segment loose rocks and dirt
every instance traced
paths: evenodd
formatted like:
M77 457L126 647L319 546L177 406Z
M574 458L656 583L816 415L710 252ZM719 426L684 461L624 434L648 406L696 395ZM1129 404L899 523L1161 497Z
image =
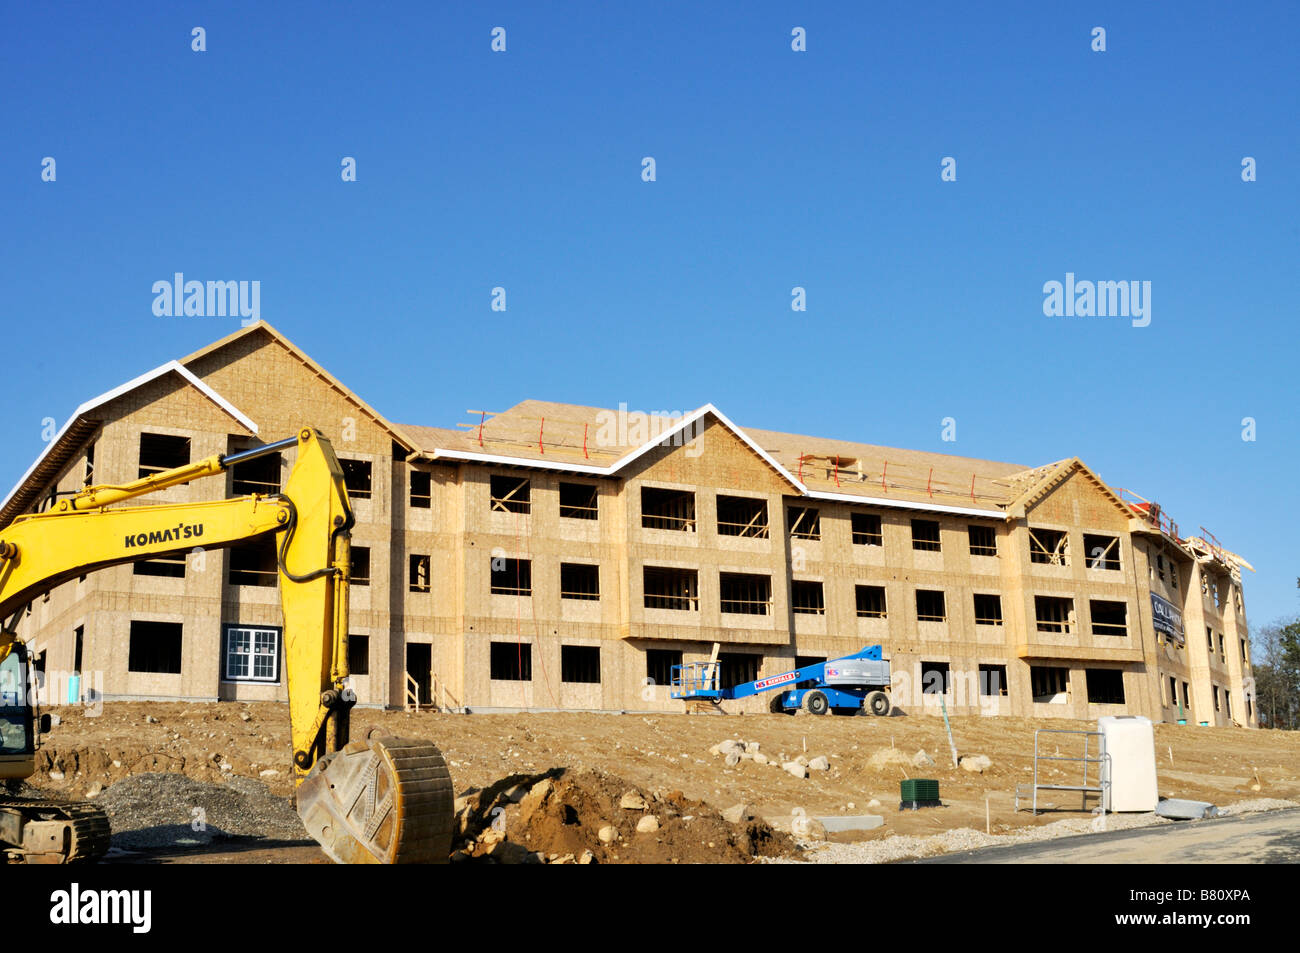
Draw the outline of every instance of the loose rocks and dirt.
M1033 731L1043 724L1029 719L957 717L951 723L962 766L954 768L942 720L925 717L844 718L557 713L465 715L358 710L353 713L353 736L364 739L368 730L433 740L446 757L461 810L453 857L461 862L710 863L834 857L840 847L871 847L852 856L857 862L969 849L991 836L1037 838L1090 830L1093 817L1075 794L1049 794L1049 812L1036 818L1014 810L1014 791L1032 777ZM257 861L322 859L304 835L291 806L292 784L287 709L275 703L130 703L106 703L98 715L67 706L38 754L34 784L42 793L95 800L114 813L115 847L151 855L175 849L204 860L229 846L264 845ZM1300 734L1157 724L1156 751L1161 795L1209 801L1229 813L1251 803L1300 802ZM861 813L883 816L884 826L870 831L830 835L830 844L806 836L817 827L794 819ZM929 777L938 781L943 808L899 811L899 781ZM1050 727L1094 729L1090 723L1053 721ZM202 808L207 830L194 830L194 808ZM1067 767L1044 769L1051 779L1064 780ZM1131 820L1111 816L1110 830Z

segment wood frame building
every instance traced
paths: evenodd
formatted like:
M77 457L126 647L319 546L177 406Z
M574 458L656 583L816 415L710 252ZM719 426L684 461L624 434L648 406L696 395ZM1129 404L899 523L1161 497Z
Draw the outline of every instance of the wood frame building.
M672 664L707 659L718 644L725 681L744 681L880 643L893 666L895 705L908 713L949 712L1079 718L1128 712L1166 721L1256 726L1240 569L1249 565L1208 536L1184 537L1154 505L1110 488L1077 457L1036 468L737 427L712 404L685 414L646 414L527 401L456 430L392 424L266 323L259 322L82 405L0 505L0 527L89 483L126 482L153 467L248 448L313 425L331 439L344 466L356 514L351 663L361 704L398 707L412 700L449 709L517 708L679 711L666 686ZM49 703L85 698L285 699L274 557L265 543L103 570L61 586L31 605L16 624L44 668ZM171 489L149 501L201 500L277 489L292 462L272 464ZM764 711L762 695L734 707Z

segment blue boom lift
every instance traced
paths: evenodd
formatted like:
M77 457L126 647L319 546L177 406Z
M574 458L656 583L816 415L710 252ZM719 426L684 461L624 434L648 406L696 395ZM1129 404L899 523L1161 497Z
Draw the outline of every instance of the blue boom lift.
M763 692L781 689L772 699L770 710L775 713L792 713L801 708L816 716L831 712L848 715L864 712L879 716L887 715L892 707L887 692L890 682L890 664L882 659L881 645L874 645L842 658L820 662L780 674L724 688L719 685L719 663L715 661L694 662L672 667L671 697L689 700L707 700L716 705L723 701L743 698Z

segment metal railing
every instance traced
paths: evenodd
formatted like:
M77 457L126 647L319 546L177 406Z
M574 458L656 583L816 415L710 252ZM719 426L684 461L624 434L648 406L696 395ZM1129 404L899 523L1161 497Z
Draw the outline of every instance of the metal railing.
M705 694L716 694L719 690L720 663L716 661L706 661L702 662L690 662L673 666L671 670L671 693L673 697L687 697Z
M1094 758L1089 753L1090 738L1102 738L1101 732L1066 729L1036 729L1035 734L1033 781L1028 792L1025 785L1017 785L1015 797L1015 811L1021 810L1021 799L1030 798L1032 802L1032 815L1038 816L1038 791L1073 791L1081 793L1081 810L1087 810L1086 800L1091 793L1100 796L1102 811L1109 811L1109 796L1111 772L1111 762L1109 754L1101 750ZM1077 785L1040 782L1040 761L1063 761L1081 763L1083 767L1082 783ZM1083 756L1043 755L1040 749L1040 738L1041 734L1062 734L1083 736ZM1097 784L1089 784L1089 764L1100 765Z

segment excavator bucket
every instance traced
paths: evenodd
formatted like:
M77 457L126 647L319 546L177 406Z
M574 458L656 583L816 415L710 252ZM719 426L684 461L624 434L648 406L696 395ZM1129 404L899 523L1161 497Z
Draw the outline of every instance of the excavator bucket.
M319 760L297 790L297 809L309 834L319 842L327 855L337 863L352 864L447 863L449 859L454 799L451 780L439 748L425 741L393 737L382 737L348 743L344 748Z

